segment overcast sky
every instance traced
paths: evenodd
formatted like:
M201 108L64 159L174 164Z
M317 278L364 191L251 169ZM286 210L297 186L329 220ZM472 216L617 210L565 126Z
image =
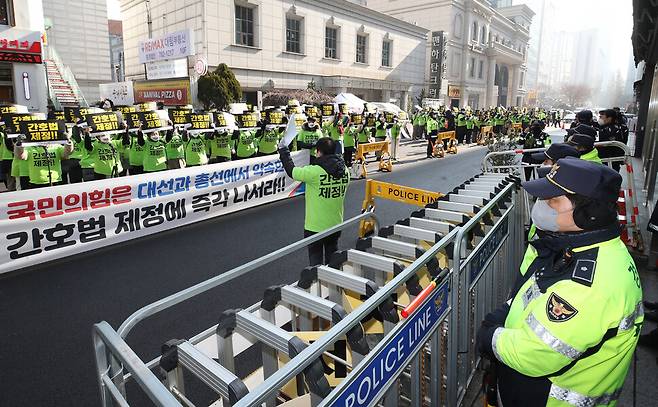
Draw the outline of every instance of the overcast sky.
M629 59L632 54L631 36L633 23L632 18L632 0L547 0L555 9L557 17L552 23L556 31L576 32L596 28L604 28L602 35L606 35L609 46L610 63L614 71L618 71L625 78ZM543 0L514 0L514 4L528 4L532 9L535 4L541 4ZM533 25L538 22L533 21Z
M120 9L119 0L107 0L108 10L108 18L111 19L116 20L120 20L121 18L120 13Z

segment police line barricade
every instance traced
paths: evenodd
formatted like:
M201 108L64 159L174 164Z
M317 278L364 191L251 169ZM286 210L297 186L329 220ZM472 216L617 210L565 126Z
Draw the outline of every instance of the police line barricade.
M385 141L366 143L359 143L357 146L356 153L353 164L351 168L351 177L357 179L366 178L368 174L367 169L366 154L375 152L378 163L378 169L381 171L391 172L393 167L392 158L390 152L390 141Z
M436 201L440 197L444 195L437 192L423 190L385 182L368 179L365 186L365 194L362 206L362 211L374 209L376 204L375 198L379 198L423 207L426 205ZM365 220L360 223L359 230L359 236L362 238L371 233L374 226L370 220Z
M0 194L0 234L3 244L0 254L0 274L138 238L256 206L284 199L304 193L304 185L288 177L277 154L242 160L75 184L71 184ZM308 151L292 152L292 158L296 166L308 165L309 160Z
M623 228L622 239L627 245L641 252L645 249L639 223L639 207L636 191L633 166L629 148L626 144L616 141L606 141L593 144L597 149L603 147L616 147L623 151L623 155L613 157L601 158L602 163L611 167L613 163L620 164L625 171L620 171L623 179L622 187L618 201L619 221ZM520 154L542 152L548 148L535 148L533 149L520 149L490 152L482 159L482 170L486 173L508 173L516 175L524 179L529 179L538 177L537 170L542 164L529 164L521 162L518 156ZM510 156L515 157L515 162L511 164L497 165L493 163L496 159L503 159ZM526 209L530 206L530 199L524 192Z
M482 126L480 129L479 136L478 134L477 144L481 145L485 145L489 143L488 142L493 136L493 126Z
M265 292L262 301L243 310L235 309L222 312L218 324L188 340L169 339L162 348L162 355L148 363L141 362L124 341L129 332L140 322L181 302L208 291L332 234L370 218L376 220L372 208L342 224L146 306L131 315L114 334L105 321L94 326L98 380L104 405L127 405L125 386L127 381L134 380L156 405L190 405L183 379L191 374L215 392L223 405L250 406L265 404L271 406L282 400L310 406L323 405L358 406L373 405L381 400L385 406L398 406L403 399L420 406L428 398L434 406L450 405L447 380L457 375L456 353L458 325L452 322L458 305L455 299L466 298L465 292L454 296L461 277L454 276L453 253L468 253L484 267L495 260L504 244L492 247L490 241L506 241L499 231L510 226L504 223L513 207L509 203L509 192L515 186L509 176L490 174L472 178L456 189L388 228L374 229L372 236L357 241L356 248L337 252L328 265L309 267L303 270L297 283L270 287ZM244 348L245 342L262 344L262 367L247 377L236 377L235 358ZM148 370L159 366L166 376L165 386L153 382ZM167 393L174 396L178 402L172 404ZM465 244L457 244L457 235Z
M457 146L456 131L447 131L445 132L438 132L437 139L432 149L432 153L434 157L443 158L446 152L452 154L457 154Z

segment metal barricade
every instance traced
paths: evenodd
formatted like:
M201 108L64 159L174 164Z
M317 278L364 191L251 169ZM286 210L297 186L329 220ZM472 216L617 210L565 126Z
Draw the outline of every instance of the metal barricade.
M470 179L446 195L400 187L390 193L397 201L415 204L424 200L429 204L391 226L380 228L370 208L360 215L322 233L310 237L149 305L132 314L115 333L105 321L93 326L98 378L103 406L128 405L125 390L126 382L133 379L155 404L161 406L193 405L185 392L184 371L191 374L215 392L223 406L276 406L284 395L283 403L296 399L308 406L398 406L403 401L413 406L454 406L461 402L479 361L473 348L476 329L484 315L506 299L522 255L522 214L516 180L504 174L484 174ZM330 264L305 268L296 283L273 286L266 290L262 301L245 309L227 310L221 313L218 324L188 340L169 339L162 348L162 356L144 364L123 340L138 323L181 302L214 288L363 220L374 220L374 235L357 240L356 248L335 253ZM257 383L235 373L235 335L252 338L249 342L262 344L262 375ZM150 370L159 366L165 374L163 385ZM289 319L282 321L278 312L282 309L290 313Z
M611 166L616 162L625 170L620 172L624 178L619 201L619 220L624 228L622 238L628 246L640 252L644 251L644 244L639 224L639 209L634 176L634 171L629 147L625 144L617 141L608 141L604 142L597 142L593 145L597 148L604 147L616 147L624 151L624 155L613 157L600 158L603 164ZM489 152L482 160L482 170L486 173L508 173L524 179L537 178L536 170L542 165L522 163L518 156L525 153L545 152L547 148L535 148L533 149L521 149ZM513 164L495 165L494 160L510 156L516 157ZM525 195L524 205L529 208L529 198ZM531 173L526 173L525 169L532 169Z

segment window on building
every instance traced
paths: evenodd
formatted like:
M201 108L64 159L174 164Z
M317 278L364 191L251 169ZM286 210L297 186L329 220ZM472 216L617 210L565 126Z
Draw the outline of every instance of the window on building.
M332 27L325 27L325 58L338 59L338 28Z
M384 40L382 44L382 60L381 65L385 67L391 67L392 65L391 59L392 42L389 40Z
M286 17L286 51L293 53L302 53L302 43L301 39L302 33L302 19L298 18L290 17Z
M479 79L483 79L483 72L484 64L484 60L480 60L479 63L478 73L478 77Z
M478 24L477 22L473 22L472 31L472 35L471 39L473 42L477 42L478 40Z
M235 7L235 43L239 45L255 46L255 28L254 24L255 8L237 5Z
M525 74L525 72L523 71L521 72L520 73L520 77L519 86L520 88L524 88Z
M0 0L0 25L9 25L14 26L13 19L13 0Z
M483 44L487 43L486 42L486 32L484 25L481 30L481 36L480 34L481 40L479 41Z
M368 49L367 48L368 36L364 34L357 34L356 43L356 63L367 63L367 53Z
M475 58L473 57L471 58L470 69L470 75L469 73L470 78L474 78L475 76Z

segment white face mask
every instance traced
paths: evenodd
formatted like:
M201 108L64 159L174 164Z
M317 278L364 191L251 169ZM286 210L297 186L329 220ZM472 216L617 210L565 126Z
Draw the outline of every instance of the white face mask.
M150 140L156 142L160 140L160 135L156 133L149 135Z
M538 199L533 206L531 213L531 218L534 224L540 229L544 231L557 232L560 230L557 222L558 216L562 213L570 212L574 208L560 212L549 206L547 200Z
M103 135L99 137L99 141L103 143L109 143L110 139L111 140L109 135Z
M599 118L598 120L598 124L602 126L605 125L605 121L603 119Z

